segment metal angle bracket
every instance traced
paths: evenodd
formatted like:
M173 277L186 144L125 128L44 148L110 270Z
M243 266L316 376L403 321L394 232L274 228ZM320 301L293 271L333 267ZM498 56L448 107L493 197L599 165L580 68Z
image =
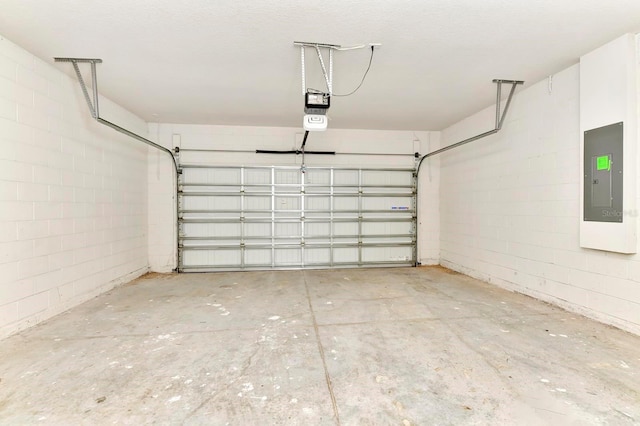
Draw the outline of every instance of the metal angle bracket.
M301 48L301 60L302 82L302 94L305 95L306 91L305 48L308 47L314 49L317 55L327 87L329 95L333 95L333 51L343 51L361 49L367 47L364 44L351 46L345 46L326 43L295 41L292 44ZM327 49L329 52L329 61L328 72L320 49ZM380 47L381 43L369 43L372 49L375 47Z
M523 85L525 81L517 80L494 79L493 82L497 84L496 105L496 116L495 129L499 130L501 129L516 88L519 85ZM503 84L511 84L511 87L504 110L500 115L501 107L501 89Z
M351 46L345 46L333 44L325 43L312 42L294 41L294 45L303 47L322 48L326 48L339 51L361 49L367 46L363 44ZM379 43L369 43L369 45L378 46L382 45Z
M329 96L332 96L333 76L333 51L341 49L341 46L328 44L319 43L297 42L293 41L295 46L300 46L301 52L302 91L303 96L307 93L306 82L306 73L305 50L306 47L312 47L316 51L328 91ZM325 48L329 50L329 71L327 71L324 60L321 52L321 48Z
M93 118L97 119L99 115L98 94L96 64L98 63L102 63L102 59L92 58L75 58L55 57L54 62L68 62L72 63L76 75L81 86L82 91ZM91 63L91 73L92 81L91 86L93 90L93 99L90 98L85 82L79 68L78 63Z

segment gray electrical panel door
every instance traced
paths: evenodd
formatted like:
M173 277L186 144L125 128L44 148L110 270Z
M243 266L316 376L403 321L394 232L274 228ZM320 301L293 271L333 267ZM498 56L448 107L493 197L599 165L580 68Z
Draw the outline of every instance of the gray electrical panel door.
M584 138L584 221L610 222L623 222L623 123L619 122L606 126L585 131Z

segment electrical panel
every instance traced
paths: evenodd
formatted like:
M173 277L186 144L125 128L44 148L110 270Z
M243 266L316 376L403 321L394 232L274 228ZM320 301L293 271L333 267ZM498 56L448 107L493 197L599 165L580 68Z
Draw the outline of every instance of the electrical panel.
M579 104L580 126L580 157L581 183L579 215L580 247L590 249L629 254L636 253L638 244L637 189L639 184L637 176L638 166L638 82L638 46L635 34L626 34L581 57L579 70L580 88Z
M623 141L623 123L619 122L603 127L588 130L584 132L584 186L583 207L584 221L605 222L623 222Z

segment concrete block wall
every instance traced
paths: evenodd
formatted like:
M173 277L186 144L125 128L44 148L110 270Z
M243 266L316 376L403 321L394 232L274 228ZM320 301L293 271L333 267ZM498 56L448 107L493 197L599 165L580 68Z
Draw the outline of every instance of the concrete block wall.
M581 218L580 193L580 178L579 65L575 65L546 80L519 88L504 128L500 133L446 153L441 157L441 263L445 266L495 284L545 300L635 333L640 334L640 257L579 248L579 226ZM442 145L447 145L490 129L493 124L494 106L443 130Z
M433 156L424 160L419 172L418 191L418 260L423 265L435 265L440 264L440 156ZM440 140L441 132L428 132L420 146L420 154L424 155L441 147Z
M147 148L93 121L75 80L0 36L0 338L37 323L147 271ZM147 132L146 122L102 98L103 116L143 134Z
M415 166L414 152L426 152L439 144L439 132L356 130L330 129L325 132L309 133L306 148L312 150L358 153L404 153L410 155L404 156L364 155L306 156L307 166L331 165L336 166L383 167L411 168ZM274 150L289 150L300 148L304 131L300 128L198 125L152 123L149 127L149 134L162 145L171 149L176 146L185 149L244 150L253 151L257 149ZM175 267L175 206L171 160L165 153L152 153L149 158L149 257L152 270L166 273ZM431 213L421 217L419 227L420 248L419 259L423 264L437 264L439 260L438 210L439 184L437 168L440 160L434 159L421 175L421 191L426 195L420 200L421 211ZM250 153L191 152L181 152L180 161L191 164L198 163L222 165L301 165L301 156L270 155Z

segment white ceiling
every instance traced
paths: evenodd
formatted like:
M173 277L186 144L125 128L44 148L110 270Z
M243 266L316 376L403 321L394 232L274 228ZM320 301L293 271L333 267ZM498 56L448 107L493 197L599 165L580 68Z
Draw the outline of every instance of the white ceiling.
M577 62L580 56L626 32L640 32L640 0L323 0L319 1L277 0L0 0L0 34L49 62L56 56L103 58L104 62L98 66L100 92L148 121L184 123L252 125L301 127L303 108L299 49L293 47L294 40L350 45L377 42L384 44L375 54L372 68L362 88L352 97L332 99L330 128L440 130L494 102L495 90L492 78L519 79L534 83ZM348 92L357 85L369 61L368 49L335 53L334 92ZM309 86L323 89L318 62L310 49L307 56ZM71 72L71 64L55 64L60 69Z

